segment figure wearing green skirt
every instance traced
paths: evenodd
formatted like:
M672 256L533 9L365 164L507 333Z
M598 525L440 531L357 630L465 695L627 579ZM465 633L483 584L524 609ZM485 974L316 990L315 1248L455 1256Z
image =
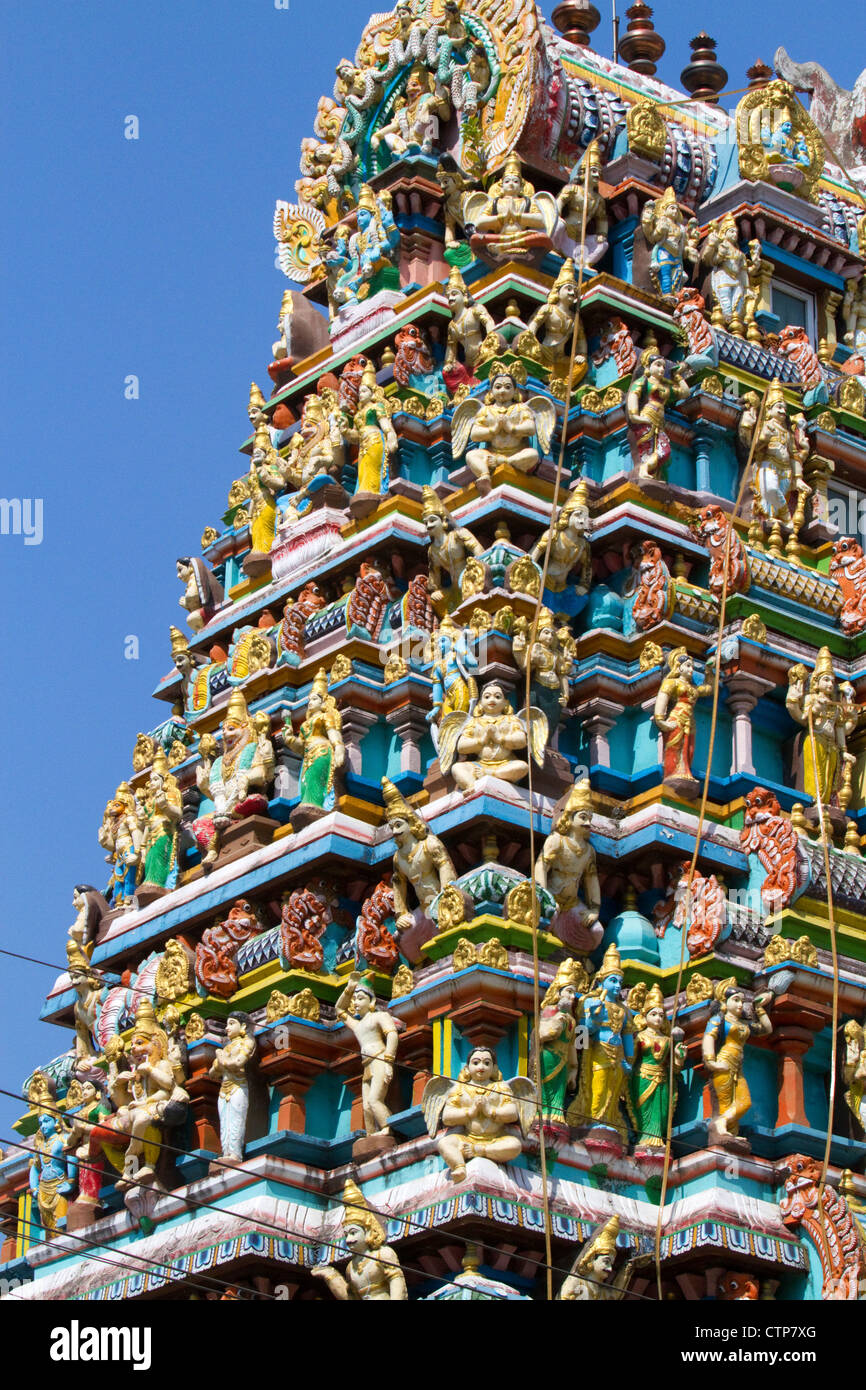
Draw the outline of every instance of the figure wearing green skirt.
M641 1004L635 997L636 1014L635 1057L629 1080L633 1116L638 1132L636 1149L664 1148L666 1140L670 1089L670 1047L674 1047L673 1063L674 1077L678 1076L686 1059L686 1049L682 1041L682 1030L678 1028L672 1032L665 1013L664 998L658 984L653 984ZM629 1002L632 1006L632 997L641 986L636 986L630 993Z
M296 736L288 723L284 732L285 743L295 752L302 755L300 782L300 800L302 805L310 805L327 811L333 809L336 801L335 776L345 763L345 749L341 729L341 718L334 699L328 692L327 672L321 668L315 678L308 698L307 715Z
M565 1126L566 1093L576 1087L578 1064L575 1009L578 994L586 983L585 973L579 964L570 959L561 964L544 998L540 1015L538 1040L541 1077L541 1104L545 1126ZM534 1060L534 1045L531 1051Z

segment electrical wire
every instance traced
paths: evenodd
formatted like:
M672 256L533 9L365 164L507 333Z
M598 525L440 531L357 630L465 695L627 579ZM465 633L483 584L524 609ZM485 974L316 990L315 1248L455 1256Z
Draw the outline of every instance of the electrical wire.
M728 526L724 551L722 585L719 602L719 614L713 676L712 706L706 767L693 850L689 865L684 903L684 914L673 1009L670 1022L671 1031L676 1026L684 969L687 934L685 924L690 915L694 877L700 852L703 828L708 801L721 681L721 657L727 605L730 563L735 532L734 521L741 507L752 468L755 451L762 426L769 387L765 385L750 445L749 452ZM665 1148L655 1240L655 1260L658 1296L662 1297L661 1245L665 1202L667 1193L671 1152L670 1147L676 1093L675 1049L671 1041L668 1059L668 1089Z
M65 1241L74 1241L90 1249L108 1249L125 1260L134 1261L136 1266L146 1272L155 1272L159 1267L171 1274L186 1273L164 1261L138 1256L126 1249L120 1250L104 1241L94 1241L65 1229L58 1232L58 1253L71 1254L62 1246ZM238 1281L226 1281L210 1275L200 1275L194 1280L186 1280L187 1284L208 1294L218 1289L235 1289ZM40 1221L12 1216L0 1217L0 1223L17 1230L21 1226L45 1234ZM101 1263L110 1264L129 1273L138 1271L117 1261L90 1254L89 1258ZM276 1296L256 1291L256 1296L277 1301ZM31 1244L39 1243L35 1238L29 1237ZM202 1283L201 1279L206 1279L208 1283ZM33 1153L38 1152L34 1149L28 1150Z
M402 1223L405 1235L428 1234L429 1228L419 1223L413 1223L413 1217L399 1215L389 1216L373 1211L374 1215L383 1219ZM199 1201L185 1194L176 1199L190 1205L210 1209L240 1219L255 1222L258 1218L248 1218L233 1211L215 1204ZM148 1142L154 1147L174 1155L186 1156L187 1151L169 1143L164 1140L153 1140ZM355 1209L358 1203L339 1196L333 1195L328 1198L335 1206L341 1206L350 1210ZM228 1172L235 1174L239 1171L237 1165L227 1163L215 1157L210 1161L212 1166L223 1168ZM448 1232L448 1237L466 1246L477 1246L479 1242L463 1236L455 1232ZM521 1254L522 1261L540 1269L552 1271L554 1267L536 1260L529 1256ZM292 1191L296 1191L295 1185L280 1176L275 1176L269 1180ZM310 1243L309 1236L274 1227L282 1234L289 1234L306 1243ZM64 1112L59 1107L43 1103L42 1108L45 1112L63 1116ZM125 1182L130 1186L140 1187L148 1191L154 1190L148 1185L126 1177ZM36 1151L16 1140L6 1140L1 1141L31 1152ZM16 1099L25 1098L0 1087L0 1094ZM404 1269L423 1274L425 1278L432 1277L427 1273L403 1264ZM118 1137L124 1137L128 1132L117 1130ZM176 1193L166 1192L159 1195L172 1196ZM583 1275L590 1282L600 1282ZM635 1294L634 1297L647 1297ZM699 1151L699 1147L695 1146L695 1151ZM452 1279L443 1282L454 1282Z
M590 159L586 153L585 162L579 264L570 352L566 382L560 444L548 530L538 596L526 649L524 703L527 750L530 845L531 922L533 978L533 1058L538 1099L540 1164L545 1231L545 1252L548 1269L547 1280L547 1300L552 1301L552 1237L542 1096L542 1082L540 1036L540 970L538 932L540 916L535 871L535 812L533 802L533 766L531 697L532 655L536 643L557 515L566 450L574 368L578 339L584 270L589 188Z

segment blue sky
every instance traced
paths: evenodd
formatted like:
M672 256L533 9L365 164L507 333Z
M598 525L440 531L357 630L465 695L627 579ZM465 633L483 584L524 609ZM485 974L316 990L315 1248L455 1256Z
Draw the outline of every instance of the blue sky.
M244 470L238 457L251 378L264 385L284 278L274 266L270 226L276 197L293 198L299 142L310 131L319 93L331 90L335 61L353 52L370 9L356 0L275 8L274 0L6 0L0 22L0 138L5 181L0 228L3 325L0 419L3 497L42 498L43 543L26 547L22 536L0 535L2 681L0 735L4 811L0 836L0 943L62 965L74 882L103 883L106 872L96 834L106 799L129 772L135 736L167 710L149 697L159 677L171 668L167 627L181 619L174 559L197 549L204 525L218 523L232 479ZM817 59L849 88L866 60L860 4L843 0L822 13L774 0L725 6L726 25L708 0L666 0L656 6L655 23L669 45L658 74L674 84L689 55L688 40L703 26L716 36L732 87L743 87L745 68L783 43L795 60ZM31 1068L64 1050L65 1035L37 1020L51 971L0 957L0 1087L15 1090ZM20 1108L0 1097L0 1136ZM610 53L608 13L596 34L598 51ZM124 380L132 373L140 380L139 400L124 399ZM124 119L139 117L140 139L124 139ZM124 660L125 638L138 637L139 660Z

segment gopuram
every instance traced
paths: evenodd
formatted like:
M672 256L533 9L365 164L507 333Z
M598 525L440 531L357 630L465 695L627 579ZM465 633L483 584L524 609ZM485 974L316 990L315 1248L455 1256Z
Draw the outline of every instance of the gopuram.
M546 21L533 0L401 0L371 19L312 114L295 188L275 188L274 236L286 280L274 343L237 408L242 465L226 468L226 512L183 548L153 728L130 736L130 760L111 778L92 856L73 892L65 958L42 1015L60 1027L56 1056L21 1061L20 1149L0 1164L3 1270L23 1299L551 1300L855 1300L866 1286L866 555L866 154L847 94L819 67L778 53L729 80L708 34L696 36L677 92L654 77L664 44L643 2L626 11L615 62L592 51L599 10L567 0Z

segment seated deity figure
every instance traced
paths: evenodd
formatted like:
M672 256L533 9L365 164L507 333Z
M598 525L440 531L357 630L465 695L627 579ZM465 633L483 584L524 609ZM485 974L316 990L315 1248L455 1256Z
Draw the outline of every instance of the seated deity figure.
M465 195L463 203L463 217L466 225L475 229L470 237L470 247L479 255L497 262L513 260L528 261L541 258L552 246L551 236L558 216L555 202L549 192L536 193L534 186L523 178L521 161L512 153L505 162L500 179L493 183L486 193L477 190Z
M417 914L409 908L409 888L414 889L420 913L427 917L432 903L441 890L456 879L456 872L443 842L431 832L423 820L408 804L391 781L383 777L382 784L387 820L397 848L394 857L392 885L396 929L401 935L415 924Z
M406 1283L397 1254L385 1241L385 1229L368 1205L354 1181L350 1179L346 1184L343 1195L343 1240L351 1256L344 1276L331 1265L317 1265L312 1269L313 1276L323 1280L331 1294L340 1301L408 1301Z
M519 385L526 379L524 369L496 360L491 366L488 393L483 405L476 397L469 397L458 406L452 421L452 453L456 459L466 452L466 461L477 480L479 493L490 491L492 469L506 464L524 474L532 472L549 449L556 422L555 406L548 398L537 395L523 402ZM537 437L539 449L529 442ZM475 447L467 449L470 439Z
M232 822L249 816L267 814L267 791L273 777L275 764L273 748L267 733L268 716L251 718L243 695L237 689L230 697L222 726L223 752L217 755L217 744L212 735L203 734L200 741L201 761L196 771L197 786L205 798L193 827L195 837L204 854L205 867L214 864L219 854L221 835Z
M477 383L474 373L485 340L495 333L495 324L487 309L473 299L456 265L451 271L446 289L446 296L452 317L447 329L446 348L442 374L449 391L454 392L462 385L471 386Z
M645 238L652 248L650 256L650 274L657 291L665 299L674 301L686 282L685 261L695 262L698 258L698 224L694 216L687 222L679 207L674 190L669 186L660 198L645 203L641 215L641 225Z
M442 772L451 774L458 789L468 796L480 778L490 776L512 783L521 782L530 768L526 757L531 756L539 767L543 766L545 750L548 738L548 721L541 709L531 705L529 729L524 718L512 710L503 686L495 681L485 686L476 704L468 713L458 712L445 716L439 723L439 759Z
M440 117L447 117L449 110L448 103L439 98L433 90L431 76L422 65L417 64L410 70L404 94L397 99L392 117L385 125L379 127L371 137L371 147L375 152L383 142L395 159L416 151L429 156L438 142Z
M325 387L320 392L307 395L304 400L299 429L291 436L287 454L279 463L286 485L298 490L306 489L315 478L322 476L339 477L344 461L344 448L343 419L339 409L336 394L332 389Z
M810 167L811 158L806 141L802 133L795 133L790 110L786 107L773 113L776 119L772 127L769 121L763 122L761 128L761 141L767 151L768 163L778 162L792 163L805 167Z
M328 258L331 269L335 272L333 298L334 305L338 308L354 306L369 295L372 277L384 265L393 264L396 251L399 246L399 234L385 193L377 197L366 183L360 189L357 210L357 231L347 239L337 238L334 250Z
M94 1202L98 1199L104 1155L123 1174L118 1186L128 1187L155 1180L163 1127L181 1114L190 1097L182 1085L184 1078L171 1054L170 1042L164 1029L158 1024L151 1004L145 999L139 1005L127 1048L119 1036L115 1039L116 1047L105 1050L109 1062L108 1091L116 1110L92 1128L89 1139L87 1167L82 1166L80 1184L82 1196Z
M422 1096L422 1107L429 1134L435 1138L443 1126L446 1132L438 1137L437 1146L450 1171L451 1180L459 1182L466 1178L466 1162L474 1158L487 1158L498 1164L507 1164L522 1152L522 1141L535 1117L536 1087L527 1077L504 1081L490 1047L479 1046L472 1049L455 1083L451 1079L437 1076L428 1081Z

